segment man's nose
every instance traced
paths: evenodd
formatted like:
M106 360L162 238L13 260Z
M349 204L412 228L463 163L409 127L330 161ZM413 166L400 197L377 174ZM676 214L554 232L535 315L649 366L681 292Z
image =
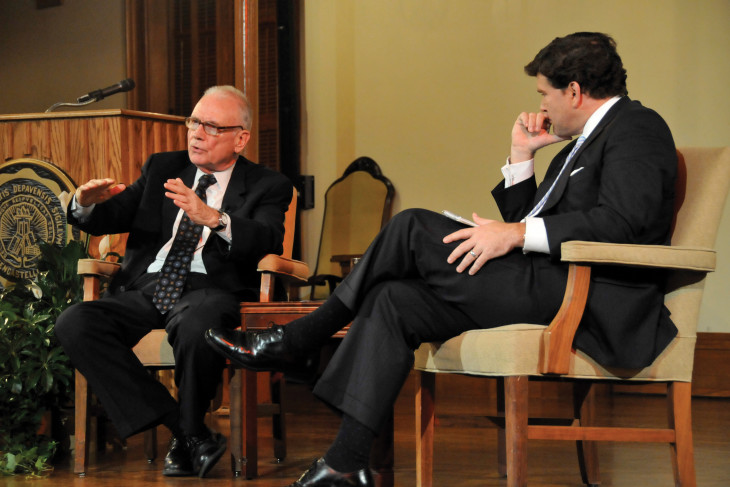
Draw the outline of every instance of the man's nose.
M199 124L198 127L191 131L192 136L197 139L202 139L206 133L205 132L203 124Z

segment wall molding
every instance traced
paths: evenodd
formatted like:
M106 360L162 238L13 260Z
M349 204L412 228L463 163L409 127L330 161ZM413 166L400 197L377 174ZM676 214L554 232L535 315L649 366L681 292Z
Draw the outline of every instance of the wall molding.
M693 395L708 397L730 397L730 367L726 364L730 363L730 333L708 332L698 332L697 337L693 375Z

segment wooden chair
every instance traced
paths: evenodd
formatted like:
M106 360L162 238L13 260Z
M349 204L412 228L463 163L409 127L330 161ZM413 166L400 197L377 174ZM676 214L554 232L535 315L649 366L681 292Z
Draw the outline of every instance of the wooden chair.
M306 284L312 287L308 299L325 299L348 272L352 259L362 255L382 227L390 218L395 190L389 179L383 175L379 165L370 157L359 157L348 166L341 177L334 181L328 188L325 194L325 204L317 259L313 273Z
M285 232L282 255L267 255L258 264L259 270L263 273L260 294L261 301L268 302L274 300L274 274L297 280L306 281L309 271L307 264L291 259L294 237L294 231L297 200L297 194L295 190L285 218ZM91 419L89 409L91 395L85 378L77 370L76 374L75 403L75 456L74 473L85 475L89 452L89 443L87 439ZM133 350L142 363L152 371L174 368L174 358L165 330L153 330L136 345ZM247 435L247 441L252 441L242 427L242 418L244 413L241 408L240 393L240 373L231 377L231 403L230 410L232 469L235 476L240 475L246 463L243 453L243 436ZM92 259L84 259L78 263L78 273L84 277L84 301L99 299L102 282L111 278L120 268L120 264ZM261 414L271 414L274 418L275 456L282 459L285 455L284 419L279 402L261 408ZM156 457L156 429L154 428L145 433L145 452L149 461ZM271 383L273 388L278 387L279 381L274 378ZM275 390L272 396L279 396ZM238 397L233 393L234 388L237 392ZM250 407L256 410L255 404Z
M317 261L314 273L305 283L293 282L294 286L312 286L308 301L298 302L267 302L263 299L258 302L242 303L242 329L267 329L272 323L284 325L315 310L347 273L352 259L361 255L384 224L390 219L394 189L389 179L383 175L377 163L368 157L360 157L351 163L342 176L331 184L325 195L325 208ZM243 380L231 384L231 397L241 398L246 441L244 448L244 456L248 461L245 466L245 474L247 478L257 477L256 409L262 407L257 396L256 373L237 369L235 378L242 376ZM380 479L380 486L385 487L393 485L392 423L381 434L376 443L371 463ZM335 339L344 337L347 328L333 335ZM283 391L281 385L275 391ZM269 271L271 277L277 273Z
M730 148L683 148L678 151L680 160L672 246L621 245L587 242L567 242L562 245L562 260L571 263L563 305L549 327L526 324L516 324L492 329L470 331L443 343L425 343L416 351L417 389L416 400L417 486L432 486L435 385L435 373L455 373L499 378L498 387L503 387L503 403L497 409L504 412L504 426L499 429L498 442L502 474L506 473L508 487L527 485L527 439L573 440L577 442L582 479L585 484L596 485L599 481L596 441L662 442L669 443L676 486L690 487L696 484L691 425L691 382L698 316L706 274L715 268L714 243L730 180ZM650 366L640 370L619 370L603 368L583 353L572 349L573 336L580 322L588 291L591 266L606 264L668 269L665 303L680 333ZM601 381L615 384L666 383L668 391L669 425L665 428L600 427L595 424L591 385ZM574 384L575 420L566 425L533 424L528 419L528 382L530 378L566 380Z

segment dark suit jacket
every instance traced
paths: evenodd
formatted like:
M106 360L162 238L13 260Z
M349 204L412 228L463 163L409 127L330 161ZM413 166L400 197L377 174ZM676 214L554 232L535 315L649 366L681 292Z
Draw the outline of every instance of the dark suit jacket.
M677 166L676 150L669 128L657 113L624 96L613 106L570 161L538 217L544 218L550 250L550 265L556 268L565 267L560 262L560 243L573 240L642 244L669 244ZM594 267L586 312L573 344L603 365L634 368L648 366L678 332L663 304L662 272L602 266ZM547 191L576 141L567 145L552 161L542 184L537 188L534 177L505 190L503 182L492 191L505 221L520 221ZM564 276L564 268L556 276Z
M203 250L203 259L207 273L215 287L226 289L238 296L249 298L258 297L259 279L256 266L259 259L269 253L281 253L284 229L284 216L292 197L292 185L285 176L250 161L241 156L237 162L222 201L222 209L230 215L232 234L231 246L212 231ZM124 291L128 285L146 271L160 249L172 236L173 223L179 210L164 194L163 184L167 179L179 177L189 188L193 185L196 168L189 159L186 151L152 154L143 167L141 176L121 193L101 204L96 205L88 222L80 223L68 212L70 223L93 235L129 233L122 269L110 285L109 292Z

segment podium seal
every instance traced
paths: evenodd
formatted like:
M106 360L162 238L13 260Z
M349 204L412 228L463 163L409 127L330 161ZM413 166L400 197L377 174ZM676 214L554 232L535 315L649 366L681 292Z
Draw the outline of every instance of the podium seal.
M37 264L40 257L39 242L44 241L50 244L61 246L65 245L71 235L65 213L67 204L76 188L72 180L59 168L47 162L30 159L16 159L0 165L0 277L8 281L17 281L23 279L34 279L38 273Z

